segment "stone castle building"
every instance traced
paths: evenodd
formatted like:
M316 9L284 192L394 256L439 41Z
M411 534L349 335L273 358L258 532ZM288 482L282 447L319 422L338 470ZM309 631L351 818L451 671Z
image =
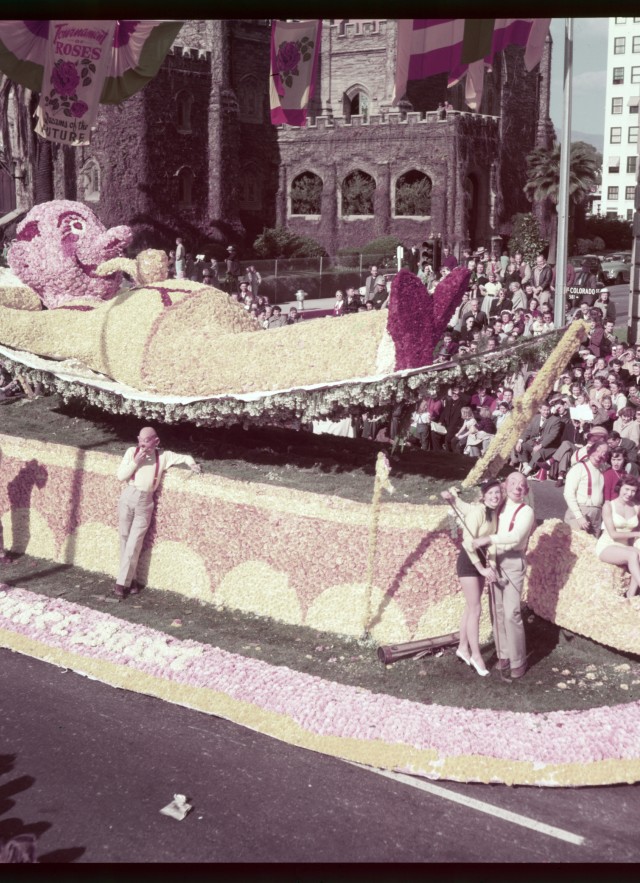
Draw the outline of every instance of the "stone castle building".
M487 78L479 114L465 111L462 85L447 90L445 75L409 83L405 100L395 109L391 104L396 57L396 21L380 19L368 21L331 20L323 22L319 76L306 128L275 127L270 124L268 96L270 23L265 20L187 21L155 79L120 106L101 106L91 145L81 148L38 144L30 118L38 97L3 78L0 88L3 115L0 214L27 208L40 199L49 173L53 197L85 201L107 225L128 223L135 229L135 249L147 246L170 248L177 235L183 235L192 250L220 254L230 241L249 249L261 229L279 224L320 241L330 254L344 246L361 246L379 235L395 234L408 245L437 236L458 246L487 244L508 232L513 213L531 210L522 190L525 179L525 157L535 145L548 146L553 130L549 117L550 39L539 67L527 74L523 64L524 49L511 47L499 55ZM452 106L443 120L437 106L448 100Z

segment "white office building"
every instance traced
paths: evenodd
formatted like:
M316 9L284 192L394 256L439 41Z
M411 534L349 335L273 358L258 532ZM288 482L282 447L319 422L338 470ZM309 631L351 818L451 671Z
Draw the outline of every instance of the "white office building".
M629 220L633 218L638 156L638 138L640 91L640 17L609 17L605 127L603 155L601 213L607 216Z

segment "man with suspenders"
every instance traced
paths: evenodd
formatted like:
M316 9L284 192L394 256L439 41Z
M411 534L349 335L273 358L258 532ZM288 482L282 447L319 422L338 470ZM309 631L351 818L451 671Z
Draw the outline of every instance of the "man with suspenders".
M568 507L564 520L574 529L582 529L598 537L601 529L602 509L604 498L604 478L601 468L606 462L609 454L608 437L604 436L587 447L586 455L573 465L567 474L565 482L564 496Z
M496 644L502 654L496 663L499 670L511 669L511 679L521 678L526 673L526 643L521 611L521 599L526 568L526 559L525 555L529 537L534 527L535 518L533 509L527 502L529 487L525 476L516 470L508 476L504 486L507 498L499 511L497 533L474 540L474 547L492 546L491 552L495 557L498 576L494 592L497 639Z
M120 545L120 562L115 591L117 598L122 599L128 594L137 594L140 588L133 582L135 575L144 537L149 527L155 506L154 496L164 472L173 465L186 464L195 474L203 471L191 455L182 455L167 451L159 452L160 439L152 427L143 427L140 432L137 446L128 448L118 469L117 479L126 483L121 495L118 508Z

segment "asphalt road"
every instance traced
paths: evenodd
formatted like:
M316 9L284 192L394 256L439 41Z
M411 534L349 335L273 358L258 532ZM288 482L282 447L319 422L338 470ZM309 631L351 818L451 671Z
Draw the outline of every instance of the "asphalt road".
M0 650L0 692L2 699L0 778L0 839L30 831L36 834L40 862L352 863L357 862L637 862L640 858L637 820L640 815L640 787L630 786L576 789L549 789L433 783L405 777L409 783L306 750L294 748L218 718L117 689L6 650ZM159 814L176 792L187 795L195 808L182 822ZM306 880L304 868L297 868L296 880ZM450 797L479 804L454 803ZM516 820L503 817L505 812L517 814Z

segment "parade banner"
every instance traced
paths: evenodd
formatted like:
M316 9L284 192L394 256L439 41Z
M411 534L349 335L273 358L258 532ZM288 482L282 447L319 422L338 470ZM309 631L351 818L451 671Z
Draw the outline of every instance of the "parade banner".
M285 124L293 126L306 126L308 105L314 93L321 34L321 20L317 21L285 22L277 21L273 23L271 39L271 65L270 90L271 122L276 125Z
M540 61L551 19L417 19L398 21L397 60L394 105L404 96L408 81L422 79L441 73L449 73L448 87L454 85L469 73L465 94L466 101L474 110L479 107L482 95L482 82L485 66L491 67L495 54L510 45L526 46L525 65L529 71Z
M50 23L40 101L36 112L37 124L35 130L37 134L48 140L58 143L77 146L90 144L92 126L95 121L102 92L109 68L116 21L65 21L57 20Z

